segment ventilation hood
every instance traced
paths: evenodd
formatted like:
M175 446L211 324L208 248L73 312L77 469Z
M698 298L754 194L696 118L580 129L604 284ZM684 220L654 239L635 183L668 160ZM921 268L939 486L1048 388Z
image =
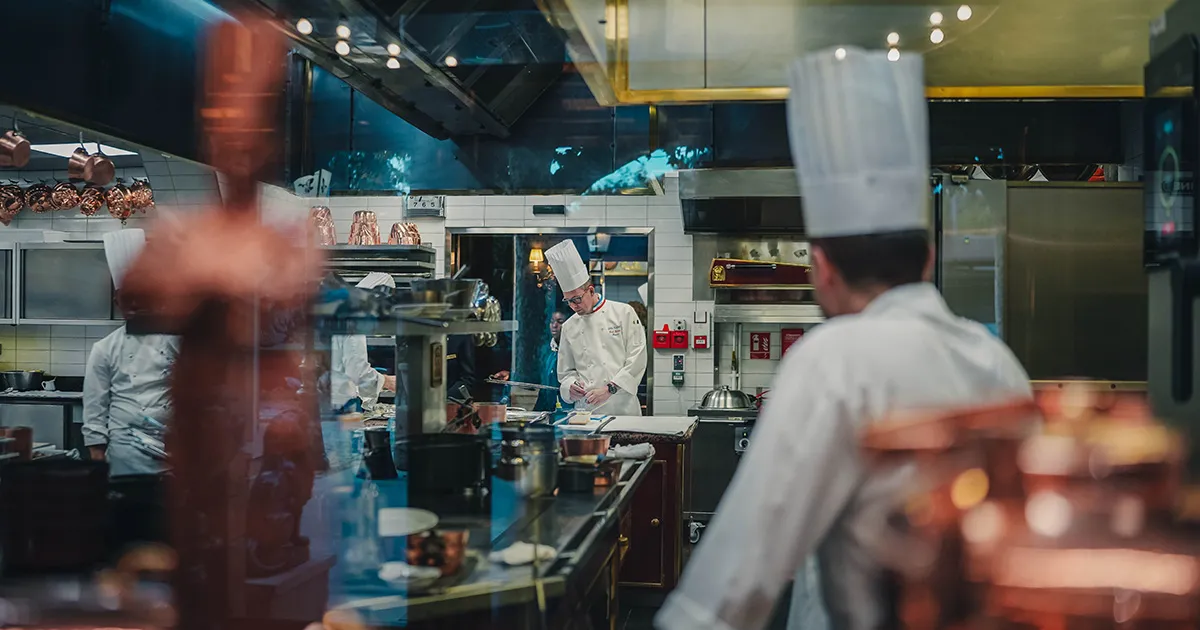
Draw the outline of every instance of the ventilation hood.
M800 194L794 168L760 168L756 169L708 169L684 170L679 172L679 187L685 232L691 234L746 234L753 235L776 234L801 235L805 232Z

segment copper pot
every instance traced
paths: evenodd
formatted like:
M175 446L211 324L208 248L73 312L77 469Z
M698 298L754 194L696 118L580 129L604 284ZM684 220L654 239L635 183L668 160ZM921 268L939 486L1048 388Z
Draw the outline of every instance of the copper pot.
M129 197L130 191L125 185L119 183L109 188L105 193L105 199L108 206L110 215L123 221L129 218L132 213L132 208Z
M412 566L438 567L444 577L457 573L463 563L470 533L465 530L436 530L407 537L406 561Z
M78 188L73 184L69 182L60 182L53 188L51 198L55 210L70 210L75 208L80 205L81 197Z
M324 206L315 206L310 209L310 225L313 231L313 242L318 245L323 246L331 246L337 244L336 228L334 222L330 209Z
M0 167L23 168L28 164L30 157L30 142L19 132L11 129L0 136Z
M13 217L25 207L25 200L23 192L20 187L14 184L0 185L0 212Z
M103 188L95 185L89 184L82 189L80 205L81 213L85 216L94 216L103 206L105 202L105 192Z
M32 210L37 213L42 213L54 210L54 205L52 199L52 190L48 185L42 184L36 184L25 189L25 204Z
M153 191L148 181L139 179L134 181L129 188L129 196L131 207L135 210L144 211L154 206L154 202Z
M92 154L88 165L85 169L85 178L88 182L103 186L112 182L115 176L115 164L100 152Z
M68 175L71 180L87 180L87 167L90 160L90 156L82 146L75 149L68 159Z
M348 243L352 245L379 245L381 241L379 229L376 214L371 211L355 211L354 217L349 236Z

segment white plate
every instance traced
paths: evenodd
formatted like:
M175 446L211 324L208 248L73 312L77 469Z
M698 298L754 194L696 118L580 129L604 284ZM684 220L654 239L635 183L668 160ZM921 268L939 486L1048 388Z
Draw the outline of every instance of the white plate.
M437 525L439 519L436 514L428 511L414 508L385 508L378 511L378 523L379 537L394 537L407 536L431 530Z

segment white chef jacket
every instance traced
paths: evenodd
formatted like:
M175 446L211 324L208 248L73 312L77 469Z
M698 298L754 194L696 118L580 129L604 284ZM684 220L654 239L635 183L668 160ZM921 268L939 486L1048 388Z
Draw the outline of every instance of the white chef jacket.
M609 300L601 296L591 314L571 316L563 325L558 356L557 371L562 399L569 402L571 385L579 381L587 391L614 382L620 389L604 403L593 408L582 399L575 402L575 410L597 410L611 415L641 416L641 407L637 394L646 366L646 333L633 308L626 304Z
M822 590L832 628L874 630L884 620L875 550L896 496L908 478L903 472L866 476L856 436L861 426L899 411L956 407L1032 397L1028 376L1008 348L981 325L953 315L934 286L918 282L881 293L862 313L834 318L813 331L785 355L748 449L680 583L654 621L659 629L757 630L768 622L781 589L814 550L819 556Z
M373 407L383 387L384 375L373 369L368 360L366 336L360 335L334 335L331 342L332 376L331 402L334 409L342 407L351 399L360 398L365 410Z
M88 359L84 378L82 435L86 446L107 445L106 456L112 477L137 474L154 474L166 470L166 462L157 459L134 446L130 427L144 427L145 417L167 425L172 415L168 380L179 350L179 337L164 335L132 335L122 326L94 344Z

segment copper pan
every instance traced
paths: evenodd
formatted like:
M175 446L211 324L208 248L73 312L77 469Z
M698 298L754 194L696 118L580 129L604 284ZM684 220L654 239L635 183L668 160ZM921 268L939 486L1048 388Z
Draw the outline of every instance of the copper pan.
M85 180L96 185L104 186L112 182L115 176L115 166L98 148L97 152L92 154L87 166L85 166Z
M24 168L28 163L30 158L30 143L19 131L11 130L0 136L0 167Z
M76 148L68 159L68 175L71 180L86 180L87 168L88 163L91 158L86 149L81 146Z

